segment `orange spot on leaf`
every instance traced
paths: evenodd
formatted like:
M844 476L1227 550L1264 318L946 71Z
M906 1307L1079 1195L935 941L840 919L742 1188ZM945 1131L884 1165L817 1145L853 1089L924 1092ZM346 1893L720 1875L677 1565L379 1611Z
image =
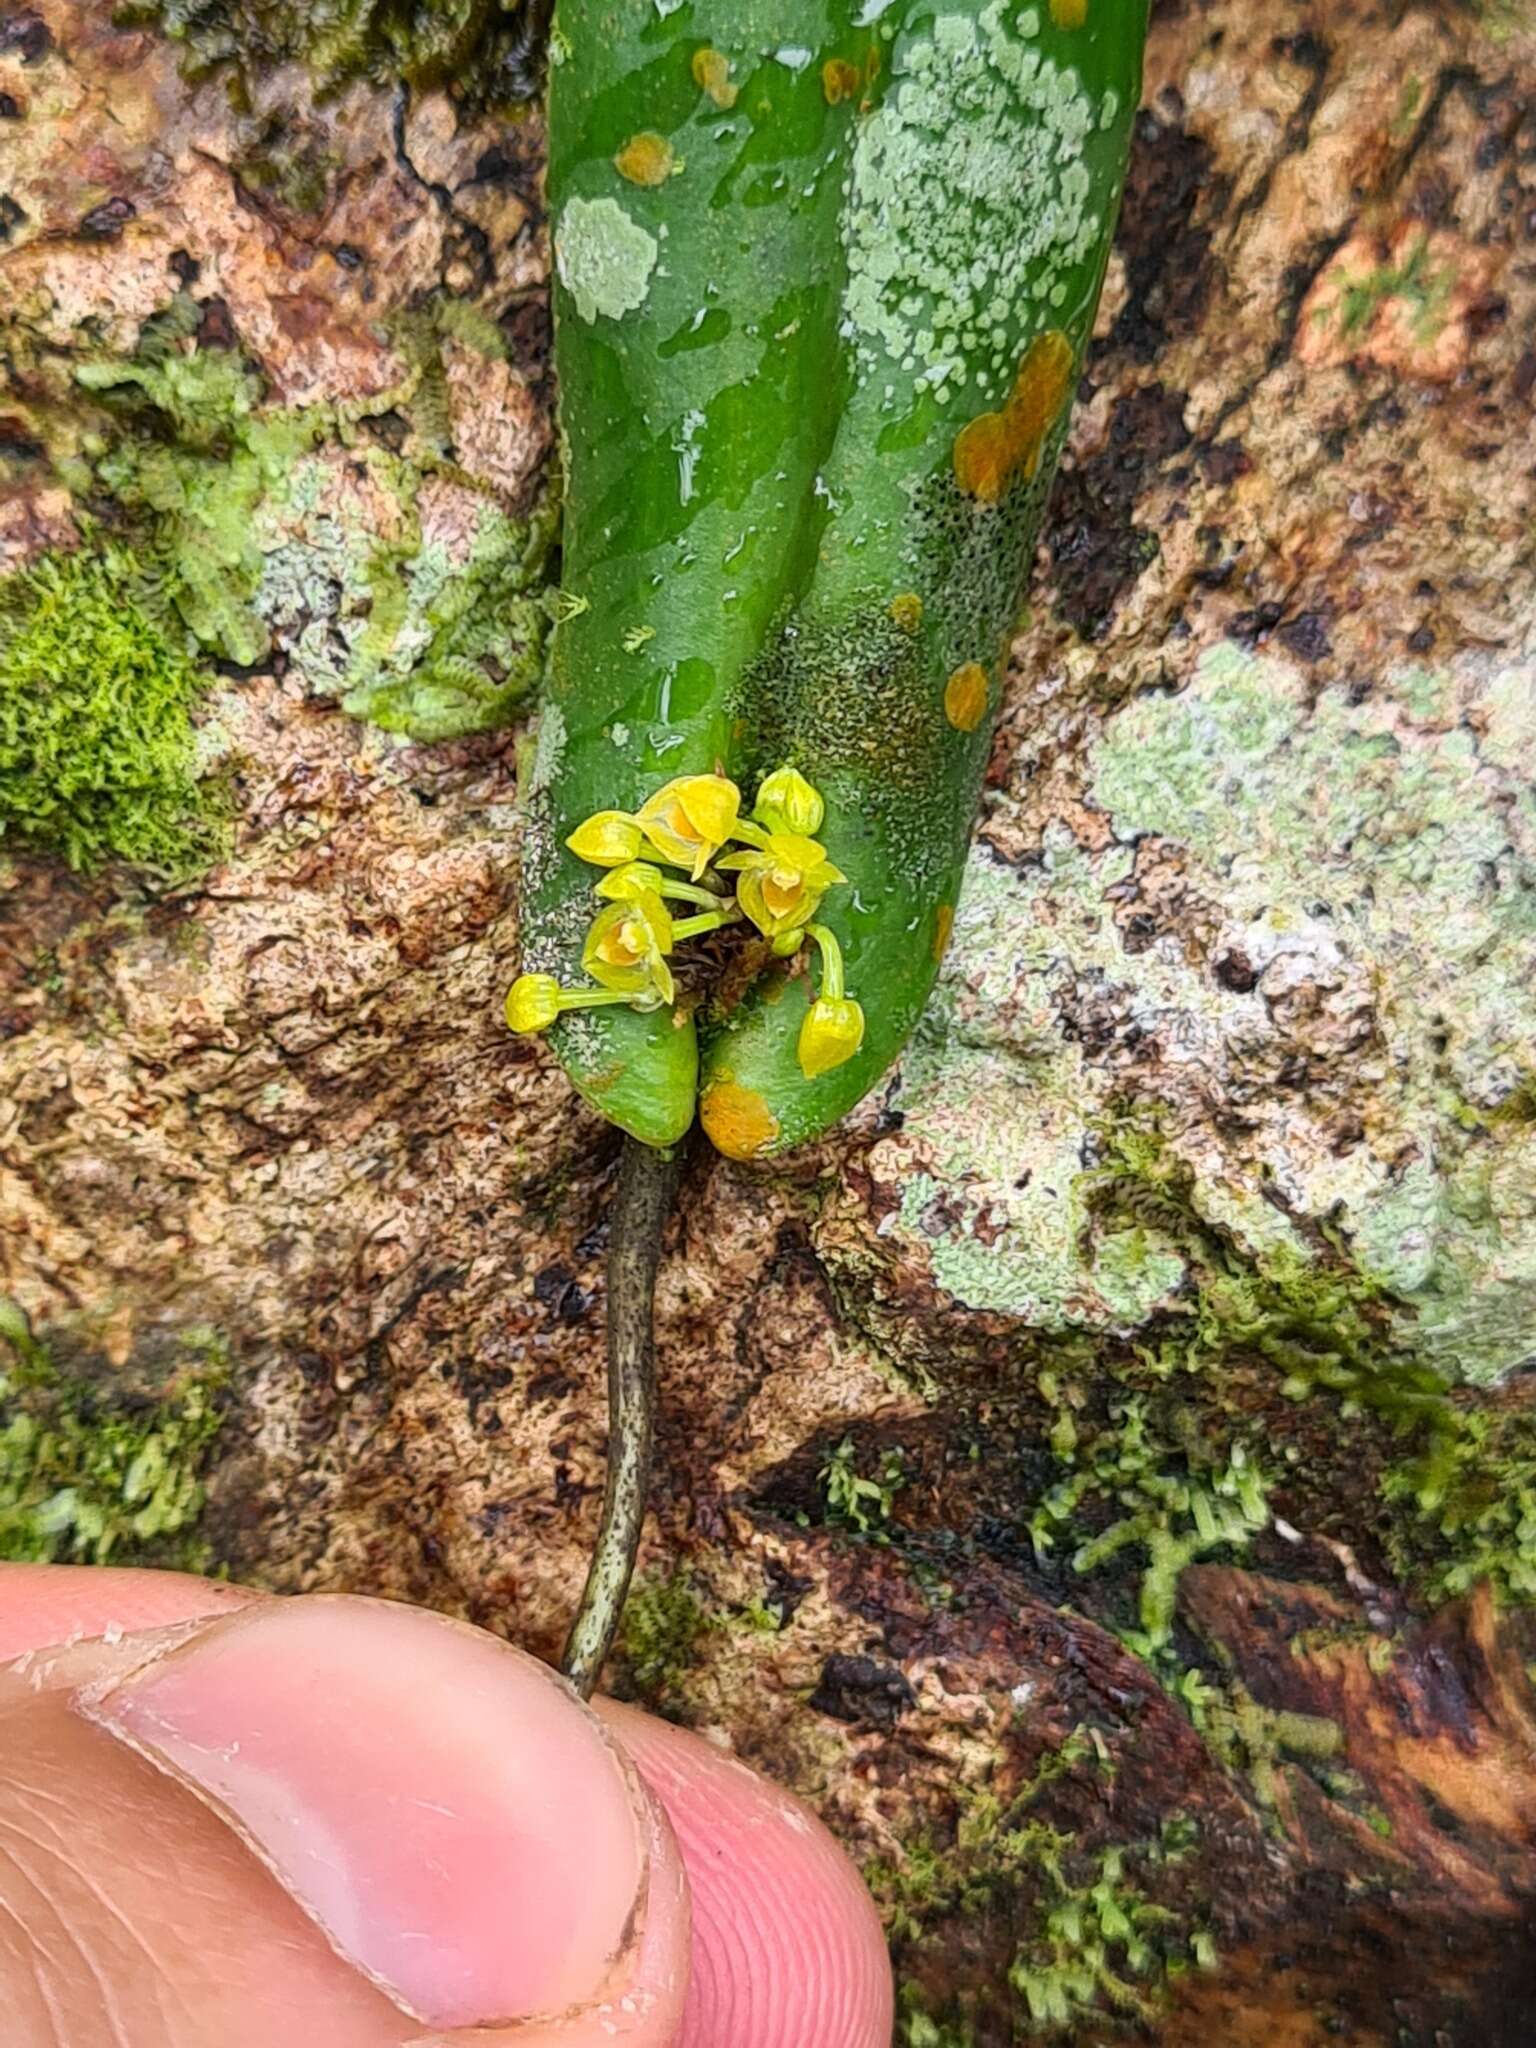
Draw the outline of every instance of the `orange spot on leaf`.
M1085 24L1088 14L1088 0L1050 0L1050 13L1053 24L1058 28L1070 30L1080 28Z
M699 1110L704 1128L716 1148L729 1158L748 1161L760 1155L778 1135L779 1125L762 1096L725 1075L704 1091Z
M829 105L836 105L857 95L862 83L859 69L845 59L836 57L827 60L822 69L822 80L825 99Z
M1070 342L1058 329L1036 336L1019 365L1012 391L1001 411L985 412L967 424L956 438L952 453L956 483L963 492L986 503L997 503L1016 480L1034 476L1044 438L1069 395L1074 359Z
M900 631L907 634L916 634L920 629L924 609L921 597L914 592L902 592L892 599L889 608L889 615Z
M695 52L691 64L692 74L696 83L720 109L728 109L735 106L740 88L730 80L730 61L723 53L706 45Z
M944 706L946 718L955 729L968 733L976 729L985 713L989 694L987 675L979 663L972 661L962 665L951 674L945 687Z
M671 176L678 163L671 143L655 131L642 131L634 136L616 153L613 162L620 174L630 182L643 187L658 187Z
M937 965L942 962L951 937L955 914L953 905L943 903L938 906L935 916L935 925L931 949L933 962Z

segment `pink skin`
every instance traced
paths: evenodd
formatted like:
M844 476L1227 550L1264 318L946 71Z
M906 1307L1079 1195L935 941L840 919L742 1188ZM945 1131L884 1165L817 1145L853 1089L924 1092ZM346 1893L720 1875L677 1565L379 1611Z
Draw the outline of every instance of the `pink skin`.
M799 1804L697 1738L606 1701L591 1714L543 1666L484 1633L407 1607L349 1598L264 1599L176 1574L0 1566L0 1992L8 2048L207 2048L324 2038L330 2048L418 2048L460 2040L542 2048L886 2048L892 2026L890 1977L872 1905L842 1851Z

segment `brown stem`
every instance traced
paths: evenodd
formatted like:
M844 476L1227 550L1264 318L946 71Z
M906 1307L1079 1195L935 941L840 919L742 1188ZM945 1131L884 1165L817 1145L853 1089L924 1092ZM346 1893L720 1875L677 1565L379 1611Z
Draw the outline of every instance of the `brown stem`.
M563 1653L562 1670L584 1699L593 1691L616 1634L633 1570L646 1504L651 1461L655 1399L653 1296L663 1232L681 1169L681 1147L664 1153L626 1137L612 1213L607 1267L609 1450L602 1520L582 1598Z

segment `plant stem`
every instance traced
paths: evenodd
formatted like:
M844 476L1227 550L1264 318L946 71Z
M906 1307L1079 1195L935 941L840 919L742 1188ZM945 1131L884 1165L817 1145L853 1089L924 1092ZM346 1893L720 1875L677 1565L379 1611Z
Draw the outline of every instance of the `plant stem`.
M613 1644L631 1579L645 1511L651 1462L655 1398L653 1298L663 1232L681 1170L681 1149L659 1150L626 1136L611 1217L607 1268L609 1449L602 1519L583 1594L562 1658L562 1670L583 1699L590 1696Z

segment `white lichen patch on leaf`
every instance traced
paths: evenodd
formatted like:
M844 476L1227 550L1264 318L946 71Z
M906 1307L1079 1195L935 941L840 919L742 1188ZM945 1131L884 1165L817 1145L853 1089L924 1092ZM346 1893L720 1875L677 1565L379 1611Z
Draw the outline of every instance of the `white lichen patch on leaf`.
M659 255L659 242L611 197L589 200L576 196L566 202L555 235L556 264L560 280L572 296L578 316L590 323L602 315L616 320L644 305Z
M551 787L559 772L563 761L567 735L563 713L557 704L546 701L540 710L532 762L529 770L527 794L530 801L542 795Z
M977 18L946 13L897 59L901 74L883 104L864 120L851 169L844 221L849 267L844 319L866 375L890 360L948 392L962 388L979 369L981 389L1011 373L1022 334L1036 311L1052 303L1066 271L1085 258L1100 227L1081 146L1102 115L1074 72L1029 45L1026 19L1011 27L998 0Z

